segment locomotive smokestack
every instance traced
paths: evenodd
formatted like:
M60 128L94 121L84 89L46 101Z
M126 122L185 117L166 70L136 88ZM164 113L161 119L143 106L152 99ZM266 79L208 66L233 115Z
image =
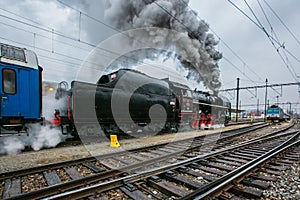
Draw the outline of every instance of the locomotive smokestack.
M172 40L172 38L164 37L160 37L160 31L154 32L151 29L151 33L137 36L133 35L130 36L133 40L137 38L140 40L150 42L146 39L150 36L157 36L154 38L161 40L159 44L164 44L166 49L171 51L175 51L177 55L184 55L184 60L181 60L183 65L186 62L190 63L187 68L191 67L198 72L205 85L212 90L217 90L221 85L219 79L220 74L217 62L222 58L222 54L217 51L215 47L218 43L212 34L208 33L209 25L204 21L199 19L194 11L188 6L189 0L129 0L125 1L121 0L106 0L107 9L105 11L105 19L111 24L120 30L126 30L151 27L166 28L180 33L183 36L178 40ZM147 57L145 59L152 59ZM158 42L157 40L152 42Z

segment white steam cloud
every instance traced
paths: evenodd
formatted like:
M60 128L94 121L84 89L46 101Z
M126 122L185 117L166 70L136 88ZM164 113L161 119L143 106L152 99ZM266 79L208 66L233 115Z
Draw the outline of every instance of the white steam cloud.
M31 146L33 150L37 151L43 148L46 148L55 147L66 138L62 135L60 129L54 128L50 128L50 126L31 125L29 128L29 131L31 135L29 138L30 143L29 146Z
M6 138L2 138L1 143L0 154L6 154L13 155L17 154L23 150L25 149L26 145L24 141L23 141L18 137L8 137Z
M29 136L7 136L1 137L0 144L0 155L8 154L10 155L14 155L19 153L27 147L31 147L33 150L37 151L46 148L56 147L59 143L65 140L65 136L61 134L61 133L60 129L54 128L50 128L50 126L42 126L39 124L35 124L33 125L29 125L28 128Z
M189 1L187 0L106 0L107 9L105 11L105 19L119 30L128 30L140 28L148 29L149 31L142 34L135 34L128 36L132 38L132 44L143 42L146 44L158 44L171 51L175 51L184 66L199 73L201 78L203 81L205 86L212 90L216 90L220 88L221 84L219 80L220 74L219 68L217 62L222 58L222 54L216 50L216 46L218 43L212 34L208 32L209 25L204 21L199 19L194 11L191 10L188 5ZM165 31L150 29L152 27L168 29L179 32L178 37L168 37ZM141 51L142 55L134 53L136 58L140 59L153 59L153 55L148 57L141 57L145 56L145 52Z
M56 147L57 145L65 140L67 136L62 134L60 128L56 127L51 127L46 121L46 125L40 125L39 123L35 124L31 124L27 125L29 136L22 135L20 136L8 136L0 137L0 155L8 154L10 155L14 155L19 153L26 148L31 148L36 151L46 148ZM61 108L65 106L65 102L61 100L56 100L54 96L54 92L52 93L47 93L47 96L43 96L43 112L46 120L50 120L54 118L54 109Z

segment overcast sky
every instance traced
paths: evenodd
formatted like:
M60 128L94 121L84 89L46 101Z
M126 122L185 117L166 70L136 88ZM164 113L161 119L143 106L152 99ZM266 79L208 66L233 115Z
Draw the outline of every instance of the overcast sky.
M291 73L264 32L226 0L205 0L197 1L195 0L190 2L190 6L197 11L199 16L206 21L207 21L211 28L222 40L219 45L219 49L223 52L224 57L230 60L241 71L239 71L223 58L220 62L220 67L224 88L231 88L236 87L236 78L240 77L240 86L264 85L265 78L268 78L269 83L285 83L296 82L295 76L300 76L299 57L300 59L300 29L298 19L300 19L300 1L292 0L281 1L279 0L266 1L275 12L294 35L297 40L293 37L267 5L264 0L259 1L272 26L273 32L260 7L257 1L247 1L254 12L268 33L273 37L277 36L281 44L299 60L297 60L287 53L288 57L288 62L281 47L279 51L288 65L292 72ZM281 92L281 88L275 88L278 93L269 88L269 97L270 103L275 103L279 95L279 102L299 102L298 86L283 87L282 97L280 97ZM241 92L242 104L247 102L255 104L256 98L248 91ZM244 1L232 1L250 17L257 23L251 12ZM258 91L260 103L264 103L264 88ZM226 45L228 45L242 60L238 59ZM255 90L250 91L255 94ZM276 44L277 49L280 46ZM299 81L300 77L296 77ZM300 108L298 104L298 112Z
M231 88L236 87L236 78L240 77L240 86L264 85L266 77L271 83L287 83L299 81L300 71L300 28L298 20L300 16L300 0L271 0L247 1L265 29L273 38L278 37L281 47L275 42L274 47L264 32L226 0L191 0L189 4L191 8L197 12L199 17L207 22L220 41L217 49L222 52L224 57L219 63L223 88ZM72 9L55 0L0 0L0 42L28 48L33 50L37 53L40 64L44 69L44 80L60 81L65 80L70 81L74 79L81 63L93 48L90 44L96 45L117 32L105 25L104 14L105 6L103 0L61 0L77 10ZM298 86L288 87L280 88L268 89L270 103L276 103L278 95L280 102L288 102L299 103ZM241 104L256 104L258 98L260 103L264 103L264 89L241 91ZM257 23L258 23L244 1L234 0L233 2ZM232 91L228 96L235 105L235 95ZM272 27L271 28L258 3L259 1ZM294 35L296 40L283 25L280 20L285 24ZM292 107L300 112L300 105ZM288 66L280 59L279 52ZM276 15L271 11L270 7L275 11ZM248 109L257 107L244 107ZM87 17L84 13L94 18ZM82 12L81 17L78 9ZM270 4L269 8L266 2Z

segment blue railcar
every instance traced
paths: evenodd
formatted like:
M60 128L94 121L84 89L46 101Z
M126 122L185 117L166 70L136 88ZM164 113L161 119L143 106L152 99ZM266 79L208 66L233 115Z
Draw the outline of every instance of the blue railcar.
M270 106L267 110L266 116L267 120L267 121L278 122L283 121L284 119L284 114L283 110L279 107L275 105Z
M20 131L26 129L26 123L41 121L42 101L42 89L41 85L42 75L42 69L38 64L37 56L34 52L26 49L0 43L0 75L1 79L0 84L0 119L1 127L8 130L13 130Z

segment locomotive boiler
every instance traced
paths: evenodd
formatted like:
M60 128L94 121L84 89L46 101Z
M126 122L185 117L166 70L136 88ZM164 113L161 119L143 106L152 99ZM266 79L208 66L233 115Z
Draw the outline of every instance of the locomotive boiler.
M172 82L167 79L157 79L137 71L128 69L122 69L115 72L108 74L102 76L96 84L73 81L70 90L65 90L59 89L60 93L57 98L62 98L66 100L66 104L65 109L57 112L55 123L60 125L64 133L76 133L76 129L75 124L92 124L93 119L96 118L102 129L107 134L116 134L137 131L144 131L157 132L161 130L173 132L177 132L180 126L184 124L189 124L193 110L193 99L191 90L187 86L177 83Z

